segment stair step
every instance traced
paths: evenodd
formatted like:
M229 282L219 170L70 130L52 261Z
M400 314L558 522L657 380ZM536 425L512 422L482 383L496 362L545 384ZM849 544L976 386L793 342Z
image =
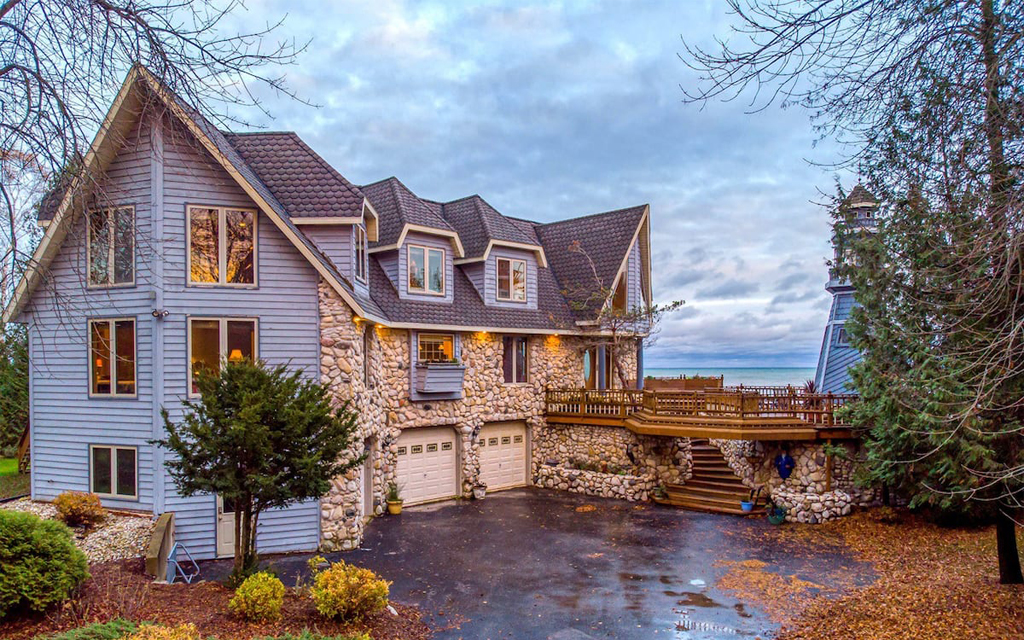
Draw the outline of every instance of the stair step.
M693 468L691 472L692 477L696 478L719 479L732 479L739 480L731 469L718 469L714 470Z
M705 512L747 516L752 514L744 511L738 506L733 507L721 505L711 504L683 499L669 497L669 498L659 501L665 504L686 509Z
M719 488L695 486L687 484L682 491L676 492L677 494L703 498L709 498L727 500L735 504L748 498L749 492L745 490L737 490L734 488Z
M685 486L696 486L712 488L733 489L741 490L749 494L749 488L738 479L713 479L697 477L692 477L686 482Z
M738 498L731 496L708 495L691 492L682 492L666 491L669 498L683 500L690 502L722 507L740 509L739 500Z

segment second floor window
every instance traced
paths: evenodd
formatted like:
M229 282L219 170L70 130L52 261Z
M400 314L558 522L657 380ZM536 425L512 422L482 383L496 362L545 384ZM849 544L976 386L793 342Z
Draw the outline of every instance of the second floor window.
M367 237L365 229L361 226L357 226L355 232L355 275L357 280L363 282L367 282L367 272L368 268L367 253Z
M418 356L417 361L420 363L442 363L455 361L454 336L449 334L420 334L418 337Z
M504 336L503 341L504 350L503 355L503 374L505 383L523 383L528 382L528 338L520 336Z
M134 284L135 276L134 238L135 224L134 207L120 207L116 208L96 210L89 212L88 247L88 274L90 286L120 286Z
M520 302L526 301L527 293L526 279L527 271L525 260L497 258L497 300Z
M189 318L190 365L189 370L189 393L194 396L200 393L195 383L199 371L218 371L222 361L256 360L257 356L256 319Z
M230 208L190 207L188 229L189 283L234 286L254 285L256 281L256 213L251 211Z
M96 396L134 396L136 392L136 343L134 319L105 319L89 321L90 361L90 394Z
M412 245L408 248L408 291L415 293L425 293L435 295L445 295L445 250Z

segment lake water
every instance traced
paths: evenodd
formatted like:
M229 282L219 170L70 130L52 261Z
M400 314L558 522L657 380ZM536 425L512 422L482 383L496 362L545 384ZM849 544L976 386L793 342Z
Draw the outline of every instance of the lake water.
M814 367L766 367L732 368L727 367L717 368L667 368L645 367L644 376L663 377L677 377L681 375L692 376L714 376L723 375L725 386L745 385L754 386L783 386L787 385L802 386L806 381L814 378L815 372Z

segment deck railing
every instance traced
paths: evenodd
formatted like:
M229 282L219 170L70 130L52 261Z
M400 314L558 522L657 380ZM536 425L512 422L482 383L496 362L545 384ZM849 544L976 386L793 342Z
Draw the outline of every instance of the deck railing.
M807 393L796 387L729 388L694 391L550 389L546 391L547 415L613 418L625 418L641 409L654 416L679 417L702 417L711 419L740 420L753 423L767 419L787 418L825 427L836 426L835 411L855 399L853 395Z

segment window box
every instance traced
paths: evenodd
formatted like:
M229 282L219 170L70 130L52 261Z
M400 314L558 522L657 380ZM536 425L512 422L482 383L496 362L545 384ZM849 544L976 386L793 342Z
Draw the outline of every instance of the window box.
M416 391L423 393L449 394L462 392L465 372L465 367L460 363L424 363L416 365L415 378Z

